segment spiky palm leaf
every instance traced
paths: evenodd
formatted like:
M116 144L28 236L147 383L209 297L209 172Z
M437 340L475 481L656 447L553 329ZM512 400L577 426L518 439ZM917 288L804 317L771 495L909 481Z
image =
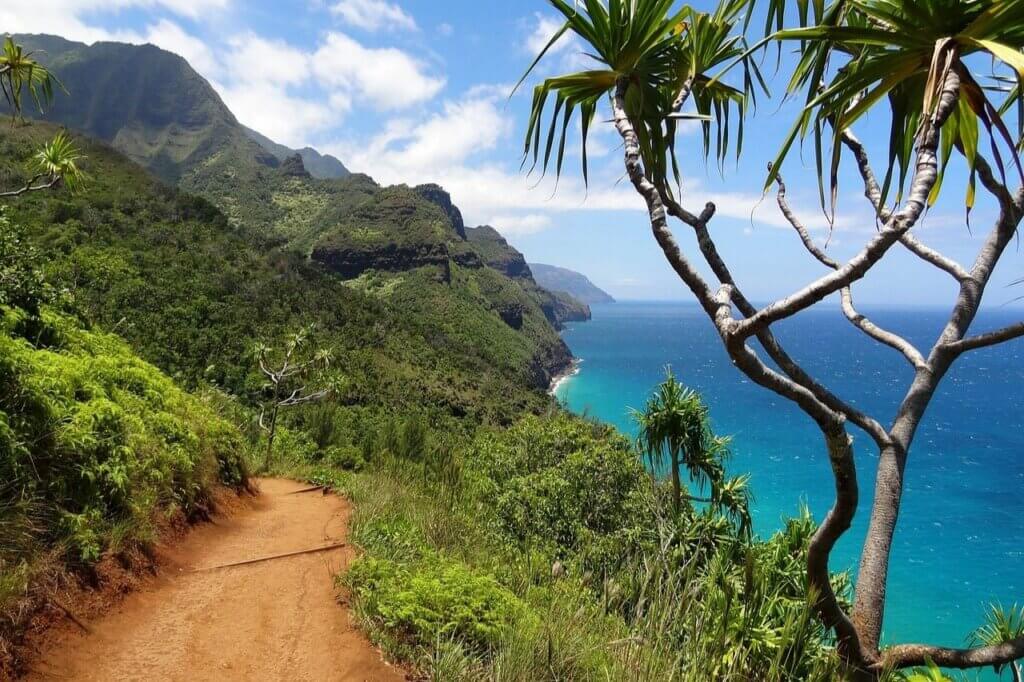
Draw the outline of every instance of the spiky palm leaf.
M713 497L715 505L736 522L742 534L749 536L752 531L752 519L750 508L753 498L749 483L750 475L742 475L723 481L714 492Z
M62 131L37 152L34 158L38 170L51 182L58 182L71 191L76 190L85 176L77 164L82 158L70 137Z
M727 0L714 14L701 13L688 6L673 12L674 0L580 0L573 5L562 0L548 0L566 20L524 74L520 86L554 44L568 34L575 34L587 45L589 55L601 68L548 78L535 88L524 148L524 161L547 170L554 159L555 174L561 174L570 122L579 114L582 132L582 165L584 181L588 182L587 139L601 99L610 95L621 78L629 79L625 108L636 129L647 176L667 192L670 170L678 185L680 178L674 151L680 119L697 119L704 123L705 154L711 153L711 124L717 125L715 153L721 161L733 143L739 153L746 104L756 82L762 82L754 64L745 57L746 44L731 31L748 0ZM742 87L735 88L709 78L709 70L731 59L740 59L745 67ZM697 114L680 113L677 106L679 93L691 89ZM729 128L734 119L738 128L734 143ZM550 100L555 100L548 114Z
M1015 605L1007 609L1000 604L991 604L987 613L985 623L975 630L968 638L968 642L973 646L995 646L1016 640L1024 635L1024 608ZM995 666L995 673L1001 673L1004 666ZM1016 665L1012 663L1008 665Z
M23 103L23 95L26 90L40 110L52 100L55 86L62 87L58 79L45 67L34 60L34 52L26 52L22 46L15 44L11 36L6 36L0 54L0 89L8 105L12 110L12 115L21 115Z
M1001 115L1014 103L1022 105L1020 83L1024 76L1024 3L1001 0L838 0L827 7L816 1L811 15L806 0L799 2L801 28L777 30L756 47L771 41L800 41L804 53L794 70L786 91L791 95L803 93L806 104L773 163L765 187L771 187L797 137L813 135L823 208L825 201L824 177L829 176L832 212L835 207L838 168L843 147L838 135L886 98L892 115L888 162L883 188L883 206L895 185L897 202L901 199L917 139L929 124L947 73L953 69L961 79L961 103L943 130L941 149L943 170L955 149L966 158L970 174L966 202L969 211L973 207L979 120L989 134L993 159L1004 174L1003 154L1008 146L1018 173L1024 178L1013 140ZM969 57L980 53L1013 70L1018 86L1010 91L1010 100L998 107L989 100ZM785 0L770 0L769 25L781 26L786 4ZM831 142L831 153L826 174L823 147ZM941 176L929 200L934 203L941 187Z

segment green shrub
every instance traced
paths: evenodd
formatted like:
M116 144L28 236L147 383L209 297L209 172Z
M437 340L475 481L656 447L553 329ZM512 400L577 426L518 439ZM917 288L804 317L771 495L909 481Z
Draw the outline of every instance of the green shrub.
M528 615L524 603L491 577L478 573L461 563L443 559L422 563L409 567L392 561L364 558L354 563L345 577L346 583L357 596L363 615L377 620L407 644L417 646L433 644L440 638L450 638L460 641L473 650L484 651L492 649L515 624Z
M0 305L15 306L34 312L38 311L40 305L51 302L55 296L54 290L45 280L42 273L43 257L39 250L28 241L25 229L18 223L11 223L6 206L0 206Z
M212 485L221 482L240 486L246 479L241 433L201 400L180 390L168 377L135 356L125 343L112 336L84 330L71 318L44 309L38 316L8 307L0 310L0 479L13 483L0 490L0 508L16 508L21 501L32 500L42 512L38 536L51 543L65 543L73 561L93 562L106 548L112 529L130 519L140 519L160 509L179 507L187 511L202 502ZM0 563L13 561L4 538L0 538ZM34 330L27 339L25 329Z
M346 471L360 471L365 464L360 448L350 445L335 445L327 448L324 455L324 462L331 466Z
M592 560L602 564L615 563L635 544L630 539L649 525L644 495L650 488L648 475L627 440L604 428L565 414L549 418L527 417L506 431L482 433L475 441L469 451L471 478L478 498L492 501L486 506L500 534L520 546L548 546L562 557L585 551Z

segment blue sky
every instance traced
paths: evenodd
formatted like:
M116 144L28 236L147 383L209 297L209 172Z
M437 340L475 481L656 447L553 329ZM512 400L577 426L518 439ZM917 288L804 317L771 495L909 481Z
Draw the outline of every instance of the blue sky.
M544 0L300 0L273 2L233 0L6 0L0 8L0 31L54 33L85 42L108 40L152 43L185 56L214 86L242 122L291 147L310 144L385 183L439 182L450 191L471 225L491 223L532 260L576 268L619 298L685 299L689 296L669 269L648 231L642 203L623 179L618 141L610 124L597 125L589 147L592 164L591 186L585 191L576 164L569 164L557 190L549 179L528 178L518 170L529 101L527 90L509 100L508 93L539 47L558 26ZM822 273L780 217L772 196L761 199L764 172L797 111L777 96L748 121L747 144L740 163L706 170L695 130L680 140L685 160L684 203L697 208L712 199L720 209L712 230L749 297L762 300L783 296ZM969 231L964 221L962 170L953 167L942 199L916 232L922 240L969 265L996 213L981 191ZM947 304L956 292L949 278L899 250L854 290L862 303ZM870 235L875 226L851 165L842 173L839 213L830 248L835 255L849 258ZM793 205L822 241L827 236L809 156L792 155L784 169ZM1003 305L1024 294L1024 287L1008 286L1024 274L1021 254L1012 246L990 288L989 305ZM540 76L587 66L577 43L563 41L541 67ZM877 115L860 122L857 131L878 160L884 158L886 120ZM683 228L677 231L684 248L693 251L692 241ZM773 92L783 89L784 78L772 78Z

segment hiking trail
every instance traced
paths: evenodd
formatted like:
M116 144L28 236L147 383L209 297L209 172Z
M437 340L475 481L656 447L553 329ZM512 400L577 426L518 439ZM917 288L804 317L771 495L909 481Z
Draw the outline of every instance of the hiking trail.
M334 577L354 556L349 546L224 568L214 567L337 544L346 541L350 505L339 497L317 491L296 493L309 487L291 480L259 479L260 493L231 515L215 517L213 523L199 525L179 542L161 549L162 566L159 576L125 599L105 615L87 622L88 634L71 624L57 628L46 640L26 679L94 681L123 680L177 680L321 680L389 682L406 679L401 670L384 662L379 652L353 627L348 610L337 602Z

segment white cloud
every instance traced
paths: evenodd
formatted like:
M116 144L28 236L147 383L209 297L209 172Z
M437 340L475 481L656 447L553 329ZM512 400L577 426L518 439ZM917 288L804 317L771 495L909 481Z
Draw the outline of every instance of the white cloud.
M14 33L45 33L56 34L69 39L90 43L103 40L122 40L136 42L145 42L142 36L134 32L105 30L87 22L84 16L105 13L114 13L131 8L152 8L161 9L189 19L196 20L228 9L233 0L5 0L0 6L0 26L4 31Z
M397 48L368 48L342 33L332 32L327 35L326 39L313 56L313 73L322 84L352 92L358 105L368 104L379 110L401 109L432 99L445 85L445 78L428 75L425 65Z
M445 38L450 37L454 34L454 27L450 23L444 22L437 26L436 30L438 35Z
M230 51L225 59L228 71L233 81L244 83L271 83L284 86L301 84L309 79L312 62L310 55L281 41L269 40L252 33L248 33L232 37L228 42Z
M524 215L496 215L487 223L496 228L504 237L512 237L533 234L546 230L553 224L550 216L541 214L526 214Z
M340 119L339 111L310 98L297 97L289 94L286 89L268 82L258 83L251 82L228 86L216 86L228 107L243 124L260 132L275 141L293 147L300 147L308 144L310 135L329 127Z
M145 41L163 49L178 54L187 60L195 69L208 78L216 77L221 72L221 66L213 52L205 42L187 33L177 24L167 19L163 19L155 24L149 26L144 37Z
M348 24L364 30L374 32L384 29L418 31L416 21L398 5L380 0L341 0L330 8L331 12L339 17Z
M534 25L526 39L523 45L524 50L532 56L538 55L545 47L553 37L564 25L565 21L554 16L535 13L534 18ZM549 49L548 56L568 49L574 45L573 35L567 32Z
M267 39L251 32L234 36L226 40L226 50L222 53L220 69L224 75L223 81L215 83L215 87L231 110L242 123L281 143L294 147L306 146L316 134L339 123L351 107L351 99L347 93L330 90L306 94L313 83L312 55L282 41Z
M574 71L595 67L596 62L584 52L581 42L573 32L567 30L547 51L544 62L551 64L555 55L561 57L555 61L558 71ZM566 22L556 16L539 13L534 14L532 25L521 46L522 50L532 59L539 55Z

